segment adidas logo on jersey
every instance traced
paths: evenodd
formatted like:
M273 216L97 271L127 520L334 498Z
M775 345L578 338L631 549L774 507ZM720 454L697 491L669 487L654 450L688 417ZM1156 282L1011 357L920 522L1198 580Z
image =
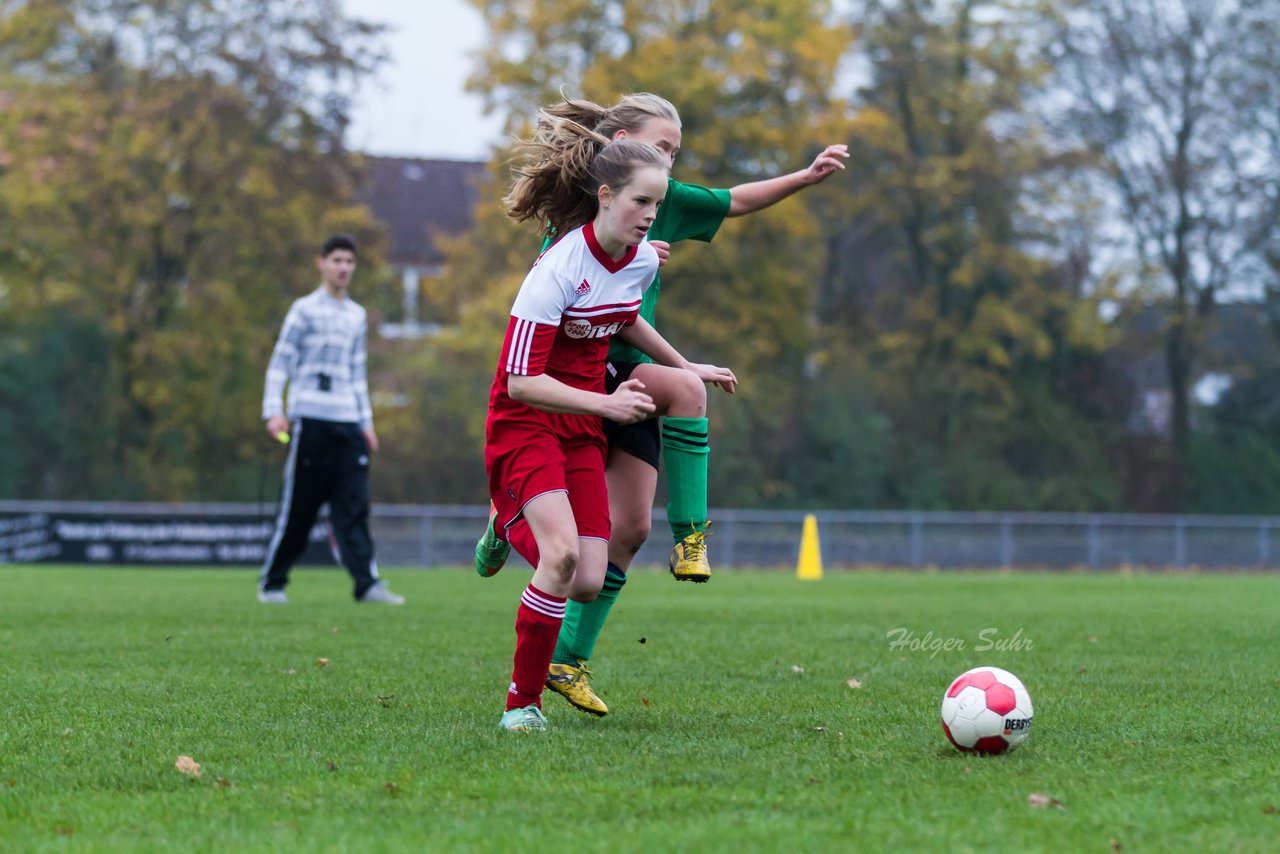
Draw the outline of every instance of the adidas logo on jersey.
M591 292L591 287L589 283L585 278L582 281L575 291L575 296L581 296Z

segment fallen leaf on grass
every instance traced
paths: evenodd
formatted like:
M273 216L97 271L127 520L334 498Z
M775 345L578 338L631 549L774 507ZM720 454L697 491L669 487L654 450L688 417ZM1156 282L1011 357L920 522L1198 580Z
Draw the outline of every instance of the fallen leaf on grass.
M1113 838L1109 840L1109 846L1111 851L1115 852L1119 852L1123 850L1123 845L1117 839Z
M383 788L385 789L389 796L394 797L398 795L400 791L400 787L394 782L389 782L384 784Z
M297 671L296 668L291 667L286 670L282 671L285 675L296 675Z
M1089 643L1094 644L1098 644L1098 639L1096 635L1089 635L1087 639Z
M396 695L389 695L383 696L379 695L377 698L378 702L384 707L392 707Z
M644 706L649 707L651 704L651 702L647 696L641 695L641 701Z
M816 726L818 727L814 727L814 731L817 732L826 732L826 727L822 726Z
M68 836L74 835L74 829L69 826L64 826L60 825L55 827L55 833L59 835Z
M798 665L792 665L791 670L793 673L802 674L805 672L804 668Z
M224 778L215 778L215 785L220 788L230 788L234 787L234 783Z
M74 728L68 727L64 729L63 734L64 736L72 734L74 732Z
M1263 813L1267 815L1274 815L1280 812L1275 805L1269 804L1262 809ZM13 781L10 781L10 785L13 785Z
M1031 808L1039 808L1052 807L1058 809L1065 809L1064 805L1061 801L1046 794L1040 793L1031 793L1028 797L1028 803Z
M330 659L326 657L318 657L317 662L318 666L323 667L327 666L330 662Z
M7 781L7 785L11 788L16 787L17 783L16 778L11 778Z
M200 777L200 764L195 762L191 757L184 755L179 755L175 763L175 767L182 773L187 774L193 777Z
M335 763L330 760L326 760L326 769L331 772L337 771L337 767Z
M821 779L814 778L810 778L807 782L812 785L820 785L825 783L825 780Z
M854 679L848 679L847 682L848 687L852 689L859 689L863 686L860 680Z

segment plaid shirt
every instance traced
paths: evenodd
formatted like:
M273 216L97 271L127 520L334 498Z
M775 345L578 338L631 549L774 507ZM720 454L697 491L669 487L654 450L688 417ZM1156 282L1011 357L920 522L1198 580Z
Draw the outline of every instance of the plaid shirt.
M357 423L364 429L372 429L373 423L366 372L367 315L366 310L349 298L334 300L322 287L293 303L286 317L267 370L262 412L263 420L286 413L281 404L286 381L289 387L287 412L290 419L305 417L337 422Z

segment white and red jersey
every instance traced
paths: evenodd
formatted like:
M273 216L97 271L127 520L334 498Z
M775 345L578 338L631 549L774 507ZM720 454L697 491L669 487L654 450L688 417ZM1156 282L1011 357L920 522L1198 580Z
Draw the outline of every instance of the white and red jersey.
M507 385L509 375L547 375L575 388L604 393L605 362L612 334L635 322L645 289L651 284L658 268L658 253L646 242L630 248L622 258L614 260L599 246L591 223L565 234L541 255L523 282L514 302L490 396L491 417L533 408L509 399Z

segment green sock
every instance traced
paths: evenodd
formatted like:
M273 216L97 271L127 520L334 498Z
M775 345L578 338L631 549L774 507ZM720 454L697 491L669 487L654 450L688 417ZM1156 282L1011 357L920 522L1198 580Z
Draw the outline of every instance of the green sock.
M591 658L597 640L612 608L626 580L626 575L610 561L603 585L596 599L589 603L567 602L564 618L552 659L553 663L576 665L579 660L586 661Z
M708 513L707 485L708 475L708 419L701 418L665 417L662 422L662 444L666 457L666 477L668 492L667 516L675 543L686 536L705 527Z

